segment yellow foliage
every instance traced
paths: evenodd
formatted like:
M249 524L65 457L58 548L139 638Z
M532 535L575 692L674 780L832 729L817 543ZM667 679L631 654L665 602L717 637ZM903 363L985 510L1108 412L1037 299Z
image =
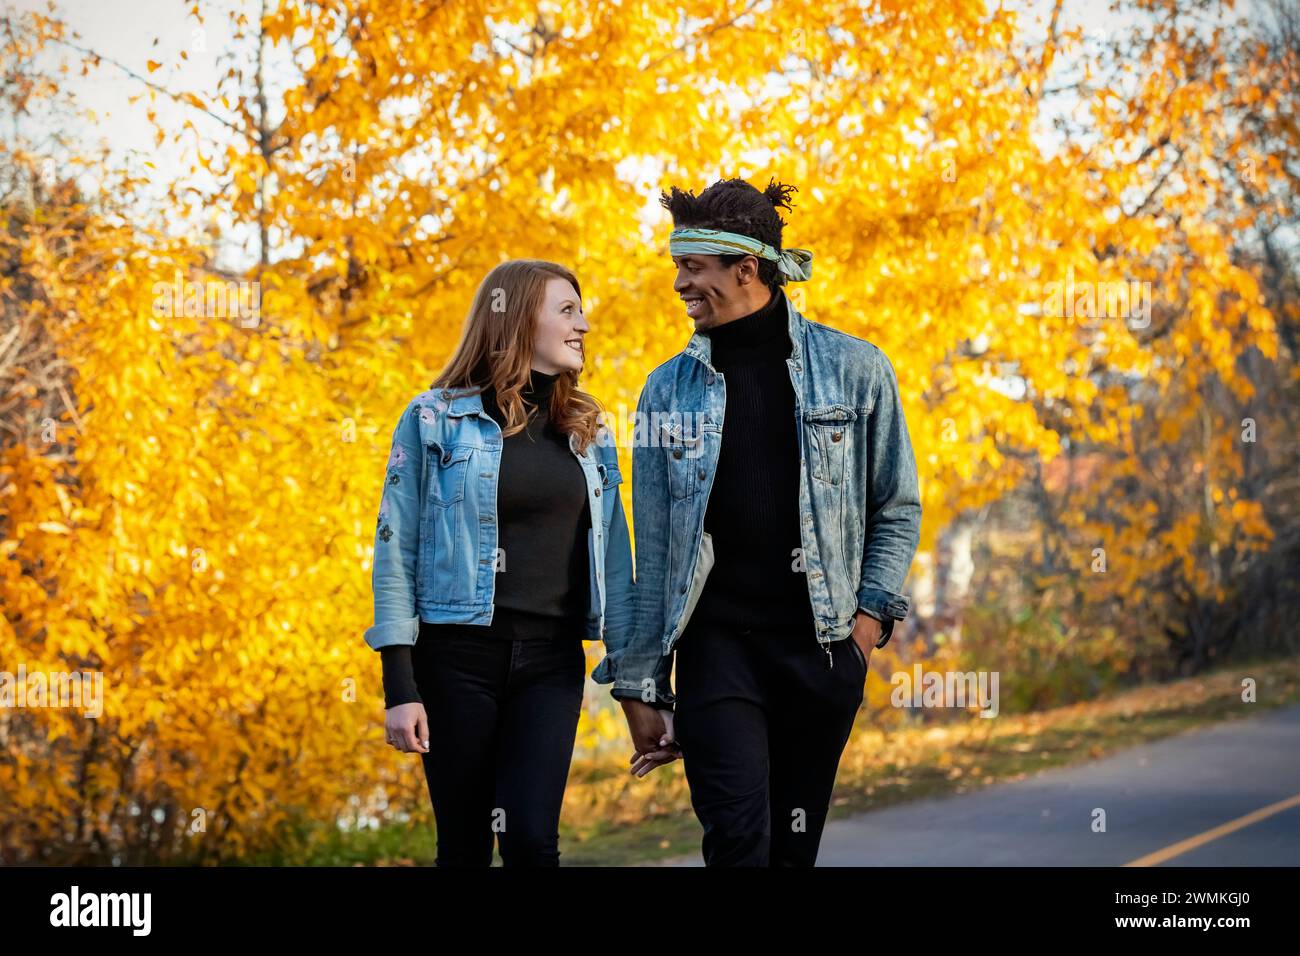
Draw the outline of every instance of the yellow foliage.
M1213 92L1164 67L1144 70L1135 102L1102 88L1091 103L1098 144L1066 143L1055 156L1040 145L1042 71L1077 39L1023 60L1011 51L1021 20L1006 5L938 0L870 8L849 0L783 3L778 17L738 2L655 4L467 2L427 5L357 1L346 25L329 4L276 4L236 29L285 55L294 41L300 73L259 92L249 62L209 97L178 90L180 104L229 120L229 138L200 140L195 161L217 186L171 183L171 199L196 189L211 210L273 243L234 280L214 272L205 242L114 212L140 183L0 229L0 250L19 264L75 396L50 443L26 433L0 456L0 669L88 670L103 675L104 716L91 720L68 708L0 712L0 844L22 857L131 851L136 862L304 853L303 824L360 821L424 801L420 765L384 748L378 658L360 639L369 621L371 540L392 422L449 356L480 277L506 256L563 261L579 274L592 327L583 382L617 422L630 416L647 372L683 347L691 332L672 291L666 220L652 200L669 183L697 190L723 175L799 186L785 241L815 250L814 280L800 291L805 315L878 344L894 362L921 473L924 551L955 514L998 499L1074 441L1127 450L1140 412L1129 390L1098 387L1096 370L1142 378L1170 398L1154 440L1172 444L1198 425L1194 382L1214 377L1242 396L1252 388L1236 360L1248 346L1276 355L1275 326L1251 274L1232 264L1233 231L1205 214L1212 182L1184 176L1180 192L1123 216L1164 156L1132 161L1132 137L1172 139L1199 163L1211 147L1199 125ZM1208 588L1192 545L1270 537L1257 502L1215 500L1215 512L1190 511L1154 541L1135 519L1107 529L1115 592L1182 554L1189 580ZM1051 308L1048 283L1149 282L1168 317L1168 334L1147 337L1122 318ZM228 281L257 283L260 311L253 317L157 306L161 289L186 283L205 294ZM624 738L619 716L591 700L579 723L579 750L598 753ZM31 15L36 40L60 35L57 22ZM258 130L261 92L272 98L273 130ZM616 813L620 789L610 786L591 806ZM11 44L0 62L26 61L27 47Z

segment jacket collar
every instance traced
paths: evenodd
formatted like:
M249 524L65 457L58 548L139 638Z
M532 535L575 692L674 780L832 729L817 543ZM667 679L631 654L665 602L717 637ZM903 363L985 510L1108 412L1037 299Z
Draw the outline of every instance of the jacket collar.
M797 373L801 371L803 363L803 347L806 325L806 320L795 308L789 296L783 293L787 312L787 327L791 342L791 352L788 361ZM703 362L710 370L714 371L712 363L712 344L708 335L695 331L683 352Z
M447 413L448 417L457 417L469 415L483 416L483 406L481 393L475 392L466 393L462 390L444 390L438 392L439 397L449 402Z

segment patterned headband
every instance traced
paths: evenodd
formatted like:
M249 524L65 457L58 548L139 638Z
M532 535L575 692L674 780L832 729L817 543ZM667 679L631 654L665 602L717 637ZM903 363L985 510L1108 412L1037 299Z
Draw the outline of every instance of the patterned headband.
M811 276L812 251L804 249L786 249L779 252L769 245L755 238L731 232L700 228L676 228L670 235L670 255L677 256L695 254L746 254L777 262L779 270L791 282L807 281Z

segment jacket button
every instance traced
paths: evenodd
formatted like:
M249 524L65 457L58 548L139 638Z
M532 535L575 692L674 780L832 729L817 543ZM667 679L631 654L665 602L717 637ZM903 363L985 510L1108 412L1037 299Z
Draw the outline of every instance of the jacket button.
M594 492L595 496L599 497L601 493L601 488L597 487Z
M832 442L839 442L842 437L842 432L836 432L832 434Z
M706 479L706 472L703 468L698 471L698 478L702 481Z
M681 459L683 454L681 449L674 449L672 453L674 459Z

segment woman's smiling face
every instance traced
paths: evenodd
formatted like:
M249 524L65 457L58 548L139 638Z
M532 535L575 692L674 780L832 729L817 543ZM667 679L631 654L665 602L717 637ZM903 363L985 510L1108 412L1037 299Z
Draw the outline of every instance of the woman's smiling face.
M533 347L532 367L545 374L556 374L563 371L580 371L584 361L583 338L590 328L583 313L578 293L567 280L556 277L547 281L545 297L539 311Z

